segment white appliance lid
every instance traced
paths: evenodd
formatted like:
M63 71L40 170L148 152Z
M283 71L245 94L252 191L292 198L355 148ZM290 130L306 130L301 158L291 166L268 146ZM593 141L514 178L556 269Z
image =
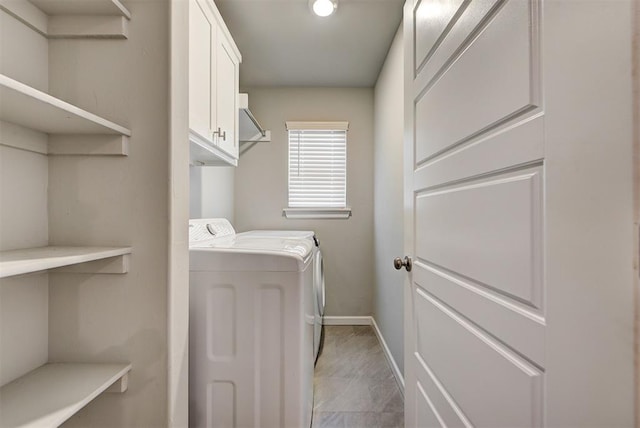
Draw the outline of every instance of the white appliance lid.
M311 263L313 243L307 240L243 236L239 234L205 240L198 242L190 242L190 271L302 271Z
M298 230L253 230L245 232L239 233L238 235L252 236L257 237L273 237L280 238L303 239L312 239L315 234L314 231Z
M240 234L236 234L222 237L204 240L200 242L192 242L190 248L195 249L205 249L229 251L282 253L286 255L291 254L303 258L307 258L310 254L312 247L311 243L305 240L295 239L243 236Z

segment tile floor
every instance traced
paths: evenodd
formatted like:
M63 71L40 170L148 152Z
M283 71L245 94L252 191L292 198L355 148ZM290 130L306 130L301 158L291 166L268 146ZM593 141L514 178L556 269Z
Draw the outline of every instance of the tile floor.
M315 367L314 390L314 406L312 428L398 428L404 426L403 398L373 329L369 326L326 326L323 350Z

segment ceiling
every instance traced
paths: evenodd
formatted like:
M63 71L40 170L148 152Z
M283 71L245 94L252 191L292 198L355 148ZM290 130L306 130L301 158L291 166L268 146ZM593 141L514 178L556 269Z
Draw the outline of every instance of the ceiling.
M336 12L327 18L316 17L311 11L307 0L215 0L217 5L242 55L243 62L240 67L240 85L244 87L259 86L366 87L374 86L378 75L401 19L404 0L340 0Z

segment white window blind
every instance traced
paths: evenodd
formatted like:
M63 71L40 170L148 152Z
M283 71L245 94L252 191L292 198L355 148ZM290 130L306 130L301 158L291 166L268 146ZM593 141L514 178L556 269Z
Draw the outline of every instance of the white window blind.
M347 122L287 122L287 127L289 131L289 176L288 187L289 193L288 200L290 208L346 208L346 160Z

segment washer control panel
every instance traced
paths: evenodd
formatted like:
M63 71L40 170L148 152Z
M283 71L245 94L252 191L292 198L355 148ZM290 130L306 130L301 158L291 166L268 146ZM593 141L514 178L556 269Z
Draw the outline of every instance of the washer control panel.
M214 238L227 236L235 234L235 230L229 221L223 218L213 218L209 219L191 219L189 222L189 242L197 242Z

